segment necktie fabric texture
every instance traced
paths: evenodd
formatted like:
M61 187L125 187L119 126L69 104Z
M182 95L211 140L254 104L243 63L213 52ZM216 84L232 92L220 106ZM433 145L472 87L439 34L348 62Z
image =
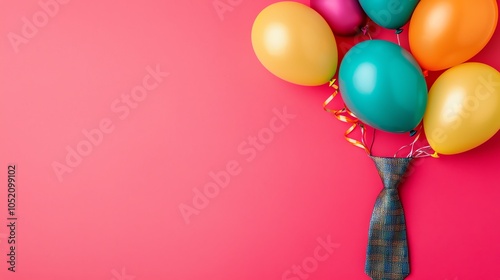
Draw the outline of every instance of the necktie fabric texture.
M365 267L365 273L374 280L401 280L410 274L409 262L409 256L407 240L407 232L403 208L400 199L398 191L398 187L406 172L413 158L384 158L371 156L375 164L383 184L383 188L376 200L372 215L370 222L368 243Z

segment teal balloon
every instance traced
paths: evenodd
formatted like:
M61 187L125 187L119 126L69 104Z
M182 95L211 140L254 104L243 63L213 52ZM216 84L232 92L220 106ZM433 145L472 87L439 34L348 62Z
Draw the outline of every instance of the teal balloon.
M421 68L411 54L401 47L391 42L380 40L368 40L353 46L342 60L339 71L339 81L340 93L348 109L352 112L363 122L377 129L389 132L400 133L411 131L421 122L427 105L427 86Z
M358 0L361 6L365 12L374 22L383 27L390 29L397 29L405 25L409 20L419 1L417 0Z

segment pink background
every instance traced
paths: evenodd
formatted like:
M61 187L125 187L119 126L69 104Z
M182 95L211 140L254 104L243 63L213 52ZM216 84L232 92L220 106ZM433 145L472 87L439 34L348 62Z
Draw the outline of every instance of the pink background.
M20 35L24 17L31 19L41 8L36 0L0 2L0 95L0 153L2 190L0 194L0 279L24 279L73 280L240 279L301 279L286 273L295 265L309 265L306 279L368 279L363 272L369 220L375 199L382 185L373 164L363 151L352 146L342 138L347 127L322 110L321 103L332 93L329 87L301 87L279 80L262 67L253 52L249 36L253 20L264 7L276 1L264 0L220 0L234 6L219 17L212 0L72 1L58 5L59 10L15 51L8 38L9 31ZM412 272L408 279L464 280L469 279L499 279L500 227L498 160L500 156L500 134L475 150L459 155L420 160L414 164L401 192L406 213ZM225 170L227 163L239 163L238 174L196 215L191 215L187 226L179 209L180 204L193 205L194 187L200 190L214 180L208 174ZM7 272L7 166L10 162L17 164L17 273ZM82 131L95 129L107 119L114 129L60 181L53 169L54 162L65 163L67 145L73 149L86 140ZM114 112L111 106L138 86L148 74L146 66L157 67L169 75L125 116ZM276 111L284 108L296 117L267 138L268 142L251 158L248 138L268 132ZM407 136L379 133L376 139L374 154L388 157L411 139ZM488 46L474 59L500 69L500 35L498 31ZM318 239L331 240L335 247L325 260L311 262L319 247ZM373 36L396 41L393 32L377 29ZM346 38L344 50L355 43L356 39ZM407 46L406 30L401 39Z

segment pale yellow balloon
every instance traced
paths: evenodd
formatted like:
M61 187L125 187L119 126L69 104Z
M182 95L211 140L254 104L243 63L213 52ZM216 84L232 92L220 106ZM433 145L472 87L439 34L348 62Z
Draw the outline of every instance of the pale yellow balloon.
M253 48L259 60L270 72L284 80L296 84L310 86L325 84L333 77L337 69L338 55L335 38L327 22L315 10L301 3L285 1L272 4L261 11L255 20L252 30L252 42Z
M500 73L495 69L485 64L479 63L465 63L449 69L438 78L430 89L428 102L424 119L424 129L430 145L438 154L456 154L470 150L482 144L496 134L500 128Z

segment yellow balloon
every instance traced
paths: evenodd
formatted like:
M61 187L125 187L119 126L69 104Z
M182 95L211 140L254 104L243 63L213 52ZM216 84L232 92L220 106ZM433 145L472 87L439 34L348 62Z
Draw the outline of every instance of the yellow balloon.
M500 128L500 73L495 69L485 64L479 63L464 63L447 70L437 79L430 89L428 102L424 119L424 129L430 145L437 153L449 155L464 152L481 145L497 133Z
M334 75L337 69L338 57L336 42L333 34L327 22L313 9L303 4L289 1L273 3L262 10L255 20L252 30L252 45L258 59L271 73L286 81L296 84L310 86L320 85L328 82Z

